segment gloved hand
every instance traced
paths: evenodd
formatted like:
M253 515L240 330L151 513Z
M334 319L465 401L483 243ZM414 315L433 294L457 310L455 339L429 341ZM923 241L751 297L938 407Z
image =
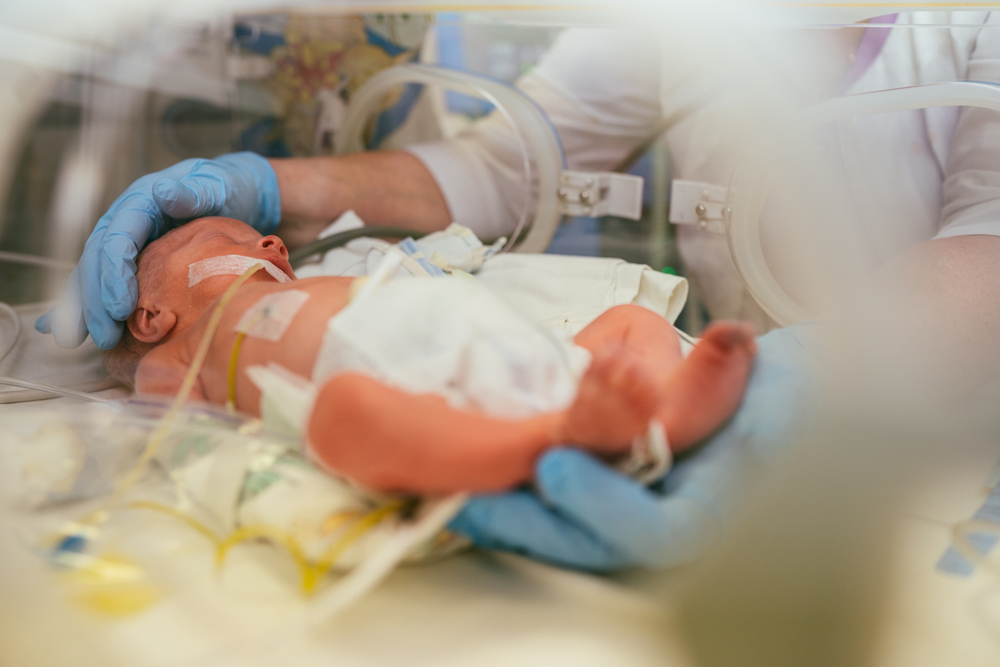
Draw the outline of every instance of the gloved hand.
M561 565L592 570L610 570L636 566L669 567L688 563L700 556L721 533L727 516L740 493L740 485L760 466L770 464L806 420L815 396L812 368L818 349L817 324L804 324L772 331L758 339L758 352L742 404L733 419L698 450L678 463L656 491L617 473L579 449L553 449L541 457L536 466L536 493L525 490L474 497L448 526L484 548L514 551Z
M276 174L266 159L250 151L220 156L212 160L190 158L162 171L140 177L119 197L99 220L86 244L78 266L72 271L63 294L56 306L37 321L35 327L40 333L51 333L61 347L78 347L86 338L88 331L100 349L111 349L120 340L123 324L136 307L138 292L135 274L135 257L147 242L194 218L217 215L240 219L264 234L272 233L280 220L280 198Z

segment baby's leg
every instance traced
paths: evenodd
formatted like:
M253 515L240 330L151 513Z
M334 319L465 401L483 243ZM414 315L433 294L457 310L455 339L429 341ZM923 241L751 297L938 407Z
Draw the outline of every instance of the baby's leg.
M663 385L663 401L657 415L663 424L673 451L681 451L699 442L718 428L736 411L742 398L748 379L756 349L753 326L749 323L729 322L714 322L707 327L695 348L666 378Z
M567 441L601 454L612 456L627 453L634 437L646 432L651 418L659 416L668 379L682 360L679 340L671 325L662 317L648 309L632 305L611 308L596 319L575 337L574 342L592 353L594 359L581 379L576 399L567 411L564 432Z
M682 357L678 337L670 324L657 314L639 306L619 306L609 310L577 335L575 342L593 353L596 359L600 356L621 356L613 351L619 346L621 353L640 356L646 370L654 376L657 385L660 407L654 412L663 424L672 450L682 451L708 436L735 412L742 397L756 350L753 327L747 323L715 322L706 329L700 342L686 359ZM633 392L641 391L644 383L638 383Z

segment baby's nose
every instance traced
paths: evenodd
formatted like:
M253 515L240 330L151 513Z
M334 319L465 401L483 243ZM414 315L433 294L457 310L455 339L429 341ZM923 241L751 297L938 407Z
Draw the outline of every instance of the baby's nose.
M258 240L257 244L258 248L267 250L268 249L277 250L286 259L288 255L288 252L282 240L278 236L268 235L270 236L265 236Z

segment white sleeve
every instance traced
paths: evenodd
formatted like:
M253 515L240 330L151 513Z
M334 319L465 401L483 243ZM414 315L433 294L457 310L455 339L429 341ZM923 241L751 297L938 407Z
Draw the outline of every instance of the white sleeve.
M1000 112L977 107L964 107L961 112L949 152L943 189L942 226L935 239L966 235L1000 235ZM1000 84L1000 17L1000 13L993 12L987 17L986 25L978 34L968 65L966 80Z
M520 79L516 84L544 110L557 131L565 151L568 167L575 170L603 170L611 168L654 129L662 116L660 100L660 51L651 35L616 29L574 29L563 32L533 72ZM511 233L518 220L527 194L535 189L534 183L525 188L521 151L504 118L495 111L453 140L412 146L406 149L420 159L439 184L454 221L473 229L484 239Z

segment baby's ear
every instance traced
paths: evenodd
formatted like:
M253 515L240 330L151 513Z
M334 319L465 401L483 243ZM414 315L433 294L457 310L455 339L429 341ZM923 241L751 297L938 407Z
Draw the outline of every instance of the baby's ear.
M156 343L163 339L176 324L177 318L173 311L162 309L153 310L139 307L133 313L127 321L127 326L136 339L146 343Z

